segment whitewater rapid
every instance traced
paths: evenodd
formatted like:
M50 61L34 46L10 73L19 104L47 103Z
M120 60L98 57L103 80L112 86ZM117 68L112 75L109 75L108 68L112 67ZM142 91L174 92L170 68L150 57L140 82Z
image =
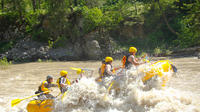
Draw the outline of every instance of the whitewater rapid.
M134 80L123 78L126 79L122 81L126 84L119 84L122 85L120 89L117 94L114 89L112 89L110 94L106 93L106 88L103 87L96 83L93 78L84 78L80 80L80 82L72 86L72 90L69 91L63 102L58 103L56 106L55 112L200 112L200 105L198 100L193 97L195 96L191 93L181 91L168 87L160 88L162 87L151 87L151 89L146 90L144 85L141 80L133 79ZM105 94L107 94L108 95L106 99L104 98ZM131 77L126 77L129 78ZM150 86L152 85L147 85Z
M73 84L67 94L61 102L60 97L56 98L59 99L55 101L54 112L200 112L200 100L198 96L192 92L178 90L178 89L166 86L167 87L161 87L160 84L159 79L153 80L145 85L141 80L142 74L139 69L133 69L129 71L124 71L120 74L119 78L113 77L107 78L104 83L105 85L101 83L96 82L93 77L84 77L77 83ZM26 106L30 100L27 100L12 108L10 106L10 102L7 102L7 107L0 106L1 112L26 112ZM0 98L0 102L6 101L8 98L10 101L16 97L8 97L6 98ZM113 80L114 82L110 92L107 91L108 86L110 85Z

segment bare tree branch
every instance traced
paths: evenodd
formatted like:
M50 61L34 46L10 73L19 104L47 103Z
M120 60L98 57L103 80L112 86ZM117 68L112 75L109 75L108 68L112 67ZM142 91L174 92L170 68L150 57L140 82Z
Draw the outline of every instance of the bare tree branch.
M178 36L180 34L174 30L170 25L166 17L165 12L163 12L163 17L166 24L169 30L174 34ZM156 0L158 4L161 11L163 11L162 7L159 1L160 0Z

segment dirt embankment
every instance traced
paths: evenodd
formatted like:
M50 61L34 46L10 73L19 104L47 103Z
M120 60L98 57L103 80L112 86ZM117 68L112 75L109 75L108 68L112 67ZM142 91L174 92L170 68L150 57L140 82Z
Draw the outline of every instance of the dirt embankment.
M179 57L190 56L196 56L200 58L200 45L199 47L185 48L186 49L177 50L173 51L171 56L175 57Z

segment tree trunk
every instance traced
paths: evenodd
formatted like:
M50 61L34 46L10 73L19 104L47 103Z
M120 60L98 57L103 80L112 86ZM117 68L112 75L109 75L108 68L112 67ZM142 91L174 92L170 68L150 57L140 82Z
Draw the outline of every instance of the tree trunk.
M16 7L18 11L20 19L20 21L21 23L23 19L22 14L22 5L20 0L17 0L17 6Z
M108 33L105 29L106 28L100 27L99 26L98 31L100 37L98 37L99 40L98 41L100 45L101 51L103 52L102 57L111 56L112 55L112 51L111 40Z
M17 9L16 6L17 5L16 0L14 0L13 3L13 10L15 11Z
M38 9L40 9L41 1L42 0L38 0Z
M136 16L138 13L136 2L135 1L135 6Z
M72 13L73 11L74 13L73 6L73 2L75 1L69 0L69 7Z
M77 0L74 0L74 6L77 6Z
M34 0L32 0L33 11L35 12L36 8L36 1Z
M3 13L4 10L4 0L1 0L1 7Z
M163 17L166 24L169 30L174 34L178 36L180 34L174 30L170 25L166 17L165 12L164 12L160 3L159 0L154 0L157 1L158 4L161 11L163 11Z

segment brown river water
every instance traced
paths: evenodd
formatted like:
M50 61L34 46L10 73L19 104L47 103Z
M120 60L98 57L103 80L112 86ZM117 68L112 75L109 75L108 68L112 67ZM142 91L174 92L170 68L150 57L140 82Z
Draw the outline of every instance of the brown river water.
M71 91L70 91L62 104L59 102L55 104L55 112L200 112L200 60L195 57L189 57L185 58L180 58L168 59L178 68L178 72L176 75L172 76L166 87L161 89L153 88L147 91L142 89L143 85L137 81L127 82L122 84L121 91L117 96L112 92L108 97L108 101L103 98L106 92L106 88L100 86L94 81L94 77L98 76L97 70L101 65L101 61L80 61L58 62L38 62L19 64L15 64L11 65L6 69L0 69L0 112L26 112L26 106L31 99L28 99L23 101L15 107L11 107L11 100L18 98L24 98L33 95L42 81L44 81L47 75L52 75L54 78L54 82L59 76L59 72L62 70L67 70L69 73L68 77L72 80L76 79L78 76L75 71L71 70L70 67L74 67L89 68L94 70L93 76L89 78L83 77L79 83L73 85ZM112 63L116 67L121 65L121 61L117 60ZM56 96L59 92L59 88L54 88L52 94ZM84 75L88 76L91 74L86 74Z

